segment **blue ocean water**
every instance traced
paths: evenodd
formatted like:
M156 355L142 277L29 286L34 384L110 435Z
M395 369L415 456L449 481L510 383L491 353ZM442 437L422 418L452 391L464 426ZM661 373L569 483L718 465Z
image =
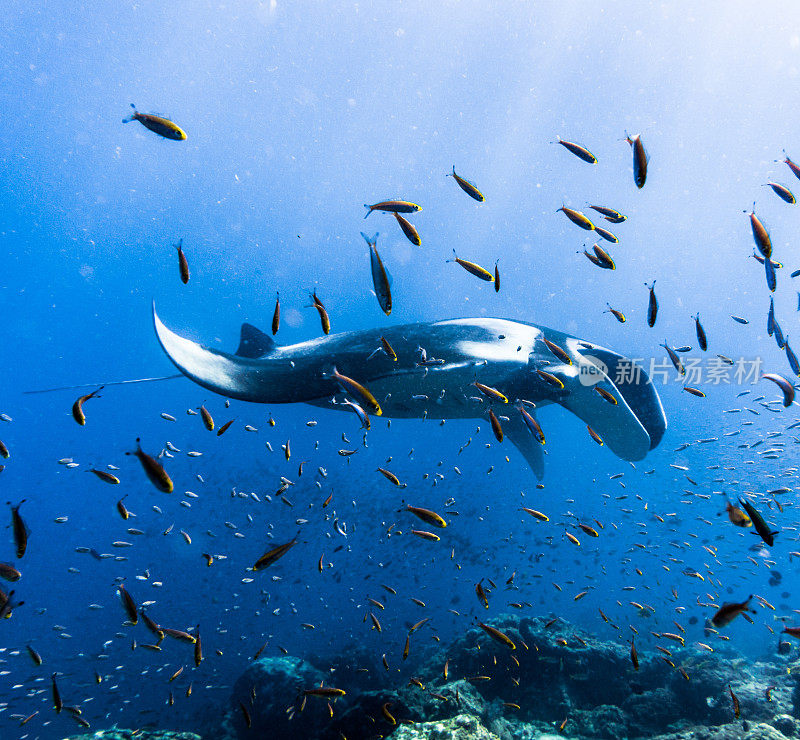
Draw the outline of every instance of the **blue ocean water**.
M379 663L383 653L403 683L422 659L399 660L408 626L430 616L421 644L447 643L517 601L529 602L525 614L557 616L624 644L599 618L597 609L642 631L641 650L679 619L697 641L716 604L758 593L775 606L725 628L735 648L752 657L775 651L778 614L794 621L794 491L773 497L767 491L797 487L796 405L783 410L780 391L770 382L713 382L706 359L721 353L748 368L793 377L785 354L765 332L769 295L746 213L753 207L770 229L778 269L775 313L791 342L797 320L796 210L763 185L772 180L796 189L783 153L800 158L794 113L798 107L798 10L778 4L684 7L677 4L293 3L85 3L71 9L11 1L0 34L3 115L0 130L0 225L5 257L0 289L7 318L0 437L10 450L0 484L31 530L26 554L15 559L10 511L0 553L24 574L12 587L25 603L0 624L0 737L61 738L81 730L68 715L51 710L50 677L55 671L66 704L79 704L92 728L153 726L202 732L228 710L232 685L266 641L265 655L335 656L358 648ZM319 317L308 301L312 290L325 302L334 333L466 317L500 317L552 327L669 369L661 343L694 347L684 358L702 358L699 398L684 392L673 371L656 382L670 427L657 449L633 466L591 440L582 421L557 407L541 410L547 453L543 488L510 442L496 444L487 420L375 420L364 447L355 415L303 405L231 403L185 379L107 387L84 407L88 423L76 425L71 404L88 389L29 395L25 391L175 374L153 331L151 303L170 328L208 346L233 352L244 320L268 331L278 290L283 312L277 343L287 345L320 337ZM131 647L151 641L143 625L127 626L116 588L119 579L160 624L184 630L200 624L206 660L194 670L190 647L174 641L159 652ZM761 540L727 521L723 491L734 498L747 492L780 532L773 548L750 551ZM614 271L598 269L580 253L598 240L556 212L563 205L583 212L618 235L619 245L600 241L617 263ZM359 232L380 233L378 247L394 281L392 317L384 316L372 292L368 249ZM153 456L169 442L182 451L162 460L176 485L172 495L155 490L132 455L137 437ZM374 212L365 222L363 204L392 198L415 201L421 247L410 244L391 215ZM413 537L405 503L456 512L436 543ZM137 123L121 124L133 101L139 111L169 117L188 133L185 141L166 140ZM626 133L640 133L650 158L646 185L636 189ZM246 571L265 550L298 534L298 544L264 573ZM383 631L369 630L367 598L384 599L385 583L401 594L381 616ZM501 291L447 261L459 256L501 273ZM446 176L455 165L487 198L478 204ZM590 166L554 142L559 137L585 145L599 160ZM219 438L191 414L202 404L229 430ZM647 283L654 281L660 307L656 326L647 327ZM610 205L628 218L610 226L586 206ZM112 464L122 482L113 488L85 471ZM473 591L481 578L497 583L487 612ZM182 285L174 245L181 238L192 278ZM693 316L698 311L709 338L709 352L698 352ZM597 540L582 536L575 521L603 523ZM408 487L399 491L375 470L388 466ZM546 512L547 524L519 512L522 505ZM122 521L114 504L122 498L136 517ZM628 317L622 325L605 310L608 301ZM520 593L501 593L512 571ZM784 575L780 585L768 586L768 568ZM76 547L117 556L98 560ZM202 553L227 556L208 567ZM26 644L45 659L33 665ZM281 499L281 475L293 482Z

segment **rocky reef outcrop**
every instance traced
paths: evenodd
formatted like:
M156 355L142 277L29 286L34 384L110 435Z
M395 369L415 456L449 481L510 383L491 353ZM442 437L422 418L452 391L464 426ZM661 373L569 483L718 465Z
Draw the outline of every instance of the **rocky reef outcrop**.
M375 740L391 736L400 740L525 740L534 738L712 740L800 738L800 677L789 671L790 657L782 655L757 661L746 659L726 645L713 652L677 641L662 650L639 649L637 662L632 659L630 644L597 638L562 620L505 616L473 629L418 664L415 673L392 685L391 674L367 655L353 652L333 661L311 658L315 663L288 656L263 658L251 664L236 682L224 719L212 735L218 740L249 740L254 737L268 737L272 740Z
M72 736L66 740L203 740L200 736L194 733L170 730L124 729L108 729L86 734Z

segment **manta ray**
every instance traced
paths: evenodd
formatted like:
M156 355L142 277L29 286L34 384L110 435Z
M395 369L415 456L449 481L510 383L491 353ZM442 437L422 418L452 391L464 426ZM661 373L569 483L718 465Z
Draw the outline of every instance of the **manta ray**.
M544 405L557 403L582 419L619 458L637 461L658 445L668 425L660 399L645 370L633 361L603 347L533 323L495 318L465 318L338 333L282 347L252 324L242 324L239 347L234 354L207 347L174 333L161 321L153 305L153 318L157 338L170 360L186 376L206 389L230 398L259 403L304 403L331 409L349 409L342 387L331 374L335 371L358 382L371 392L387 418L487 419L490 407L501 422L504 436L514 444L540 480L544 471L543 445L529 429L517 404L522 404L531 415ZM476 382L500 392L509 402L499 401L478 391ZM382 350L382 337L389 343L397 358ZM564 351L555 354L546 340Z

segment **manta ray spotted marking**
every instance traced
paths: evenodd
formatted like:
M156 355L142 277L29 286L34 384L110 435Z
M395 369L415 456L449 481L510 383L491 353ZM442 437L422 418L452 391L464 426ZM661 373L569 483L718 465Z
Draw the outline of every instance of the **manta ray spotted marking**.
M230 398L261 403L307 403L318 407L348 409L347 405L330 401L342 393L330 374L333 368L367 387L379 402L387 418L421 418L430 412L443 419L486 418L489 403L476 398L475 381L499 390L510 399L532 401L537 407L556 402L589 424L617 456L630 461L640 460L660 442L667 424L660 398L643 368L615 352L546 327L498 318L466 318L333 334L287 346L277 345L272 338L250 324L242 324L240 345L235 354L209 348L174 333L160 319L153 306L153 319L158 340L168 357L184 375L205 388ZM527 428L520 413L509 408L509 421L502 422L505 436L519 449L539 479L544 475L543 448ZM397 362L374 350L381 345L381 335L391 342L397 356ZM573 362L563 362L547 346L545 339L561 348ZM558 378L565 386L562 390L543 380L539 370ZM593 390L597 384L617 400L613 405Z

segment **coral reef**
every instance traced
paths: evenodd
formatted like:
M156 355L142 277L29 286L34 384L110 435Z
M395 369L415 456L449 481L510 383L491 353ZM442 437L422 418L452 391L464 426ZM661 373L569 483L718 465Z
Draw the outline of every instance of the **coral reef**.
M98 731L91 733L72 736L66 740L203 740L200 736L194 733L168 730L151 730L145 729L141 730L125 729L111 729Z
M402 726L391 736L397 740L500 740L498 736L486 729L475 716L467 714L460 714L448 720L423 723L411 726Z
M532 738L702 740L733 740L737 738L772 740L800 737L800 679L787 669L791 660L781 654L758 661L746 660L727 646L712 653L675 641L674 647L656 652L641 648L635 666L628 644L598 639L562 620L504 616L492 622L489 630L476 626L440 652L431 652L405 684L392 686L387 672L357 650L320 668L310 662L289 656L263 658L251 664L237 681L220 727L212 732L214 739L245 740L254 737L293 740L300 737L310 740L372 740L389 736L402 740L527 740ZM196 738L175 733L143 735L137 737ZM124 733L88 737L129 738Z

